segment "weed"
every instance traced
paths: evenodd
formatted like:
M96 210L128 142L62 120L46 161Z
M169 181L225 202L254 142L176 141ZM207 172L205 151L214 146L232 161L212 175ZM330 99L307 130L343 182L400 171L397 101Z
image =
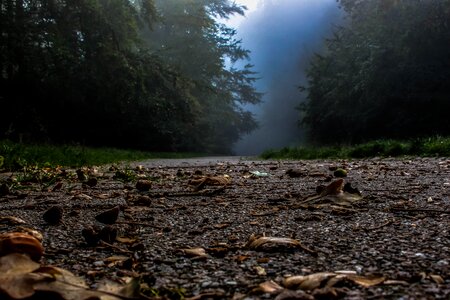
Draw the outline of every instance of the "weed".
M336 158L360 158L377 157L422 156L450 156L450 138L435 137L416 139L406 141L396 140L378 140L369 142L362 144L342 146L340 145L321 147L306 146L290 148L283 148L279 150L269 150L262 153L261 157L265 159L313 159Z

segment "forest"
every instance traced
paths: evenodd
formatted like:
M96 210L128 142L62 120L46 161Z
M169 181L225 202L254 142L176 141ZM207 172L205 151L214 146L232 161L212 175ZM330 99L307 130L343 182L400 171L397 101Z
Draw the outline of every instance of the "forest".
M227 0L202 0L190 1L168 0L47 0L43 1L25 0L1 0L0 37L0 104L2 115L0 122L0 138L23 142L74 143L93 146L107 146L164 151L196 151L215 153L227 153L240 134L252 130L257 125L252 115L241 108L242 103L259 103L261 97L252 86L255 77L250 65L239 69L226 66L236 61L247 58L248 54L235 37L236 31L217 21L235 14L244 14L243 8Z
M333 36L326 40L326 51L315 56L308 69L308 84L303 88L307 98L300 106L303 115L302 122L308 132L309 142L316 144L359 143L377 139L412 139L438 135L447 137L450 133L450 120L447 115L450 107L450 0L368 0L364 1L352 0L341 0L340 4L346 13L346 23L335 29Z
M259 76L248 61L250 52L243 47L236 30L221 21L235 15L245 15L245 7L228 0L0 0L0 139L29 143L79 144L93 146L107 146L155 151L193 151L218 154L232 153L233 144L244 134L256 129L258 124L251 112L245 109L246 104L260 104L262 95L253 85ZM307 142L311 144L349 144L387 138L402 139L440 135L447 136L450 132L449 108L450 80L450 0L338 0L346 19L334 28L333 35L324 40L324 48L311 59L307 71L308 82L299 90L299 125L307 134Z

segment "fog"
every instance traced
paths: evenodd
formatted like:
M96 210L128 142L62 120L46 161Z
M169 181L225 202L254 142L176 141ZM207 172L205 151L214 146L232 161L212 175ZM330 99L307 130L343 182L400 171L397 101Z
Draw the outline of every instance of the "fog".
M239 155L251 155L258 154L267 149L273 149L301 144L304 136L299 125L300 113L296 108L302 100L303 96L298 87L306 84L305 71L312 55L323 47L324 39L340 21L342 12L338 8L337 0L261 0L258 8L248 14L246 18L238 28L238 35L242 40L244 48L251 50L251 61L260 78L255 84L258 90L264 93L263 104L256 106L249 106L245 107L254 113L260 125L259 129L243 137L234 147L235 153Z

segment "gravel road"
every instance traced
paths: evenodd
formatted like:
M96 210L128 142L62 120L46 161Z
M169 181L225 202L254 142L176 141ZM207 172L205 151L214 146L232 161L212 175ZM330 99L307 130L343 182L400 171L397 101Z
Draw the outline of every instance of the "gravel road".
M268 161L239 157L212 157L174 160L152 160L119 167L106 166L81 170L89 177L99 180L95 185L80 182L73 170L52 170L59 177L55 183L24 182L0 198L0 216L15 216L24 220L26 225L43 233L46 253L40 263L60 266L86 279L93 289L104 279L120 282L125 278L139 276L144 293L148 298L235 299L450 299L450 160L446 158L286 161ZM120 239L89 246L81 234L82 229L106 227L95 219L98 214L117 205L121 208L118 219L112 226ZM61 206L64 210L62 224L49 225L42 218L43 213L52 206ZM347 174L342 183L349 183L343 193L329 186L341 184L342 169ZM309 283L289 285L286 279L298 275ZM16 230L17 225L0 222L0 232Z

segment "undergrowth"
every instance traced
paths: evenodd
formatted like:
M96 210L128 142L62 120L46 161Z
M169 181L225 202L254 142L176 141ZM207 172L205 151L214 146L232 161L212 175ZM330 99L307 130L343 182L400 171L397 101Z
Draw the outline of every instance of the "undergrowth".
M358 158L381 157L416 156L429 157L441 156L445 157L450 156L450 138L436 137L424 138L404 141L394 140L378 140L356 145L325 146L319 147L307 146L283 148L278 150L266 150L260 156L265 159L313 159L336 158Z
M111 148L95 148L73 145L50 145L40 144L34 145L17 143L5 140L0 141L0 169L13 170L21 169L27 166L58 166L75 167L106 164L111 163L134 161L156 158L181 158L199 156L192 153L168 153L148 152L133 150L127 150Z

